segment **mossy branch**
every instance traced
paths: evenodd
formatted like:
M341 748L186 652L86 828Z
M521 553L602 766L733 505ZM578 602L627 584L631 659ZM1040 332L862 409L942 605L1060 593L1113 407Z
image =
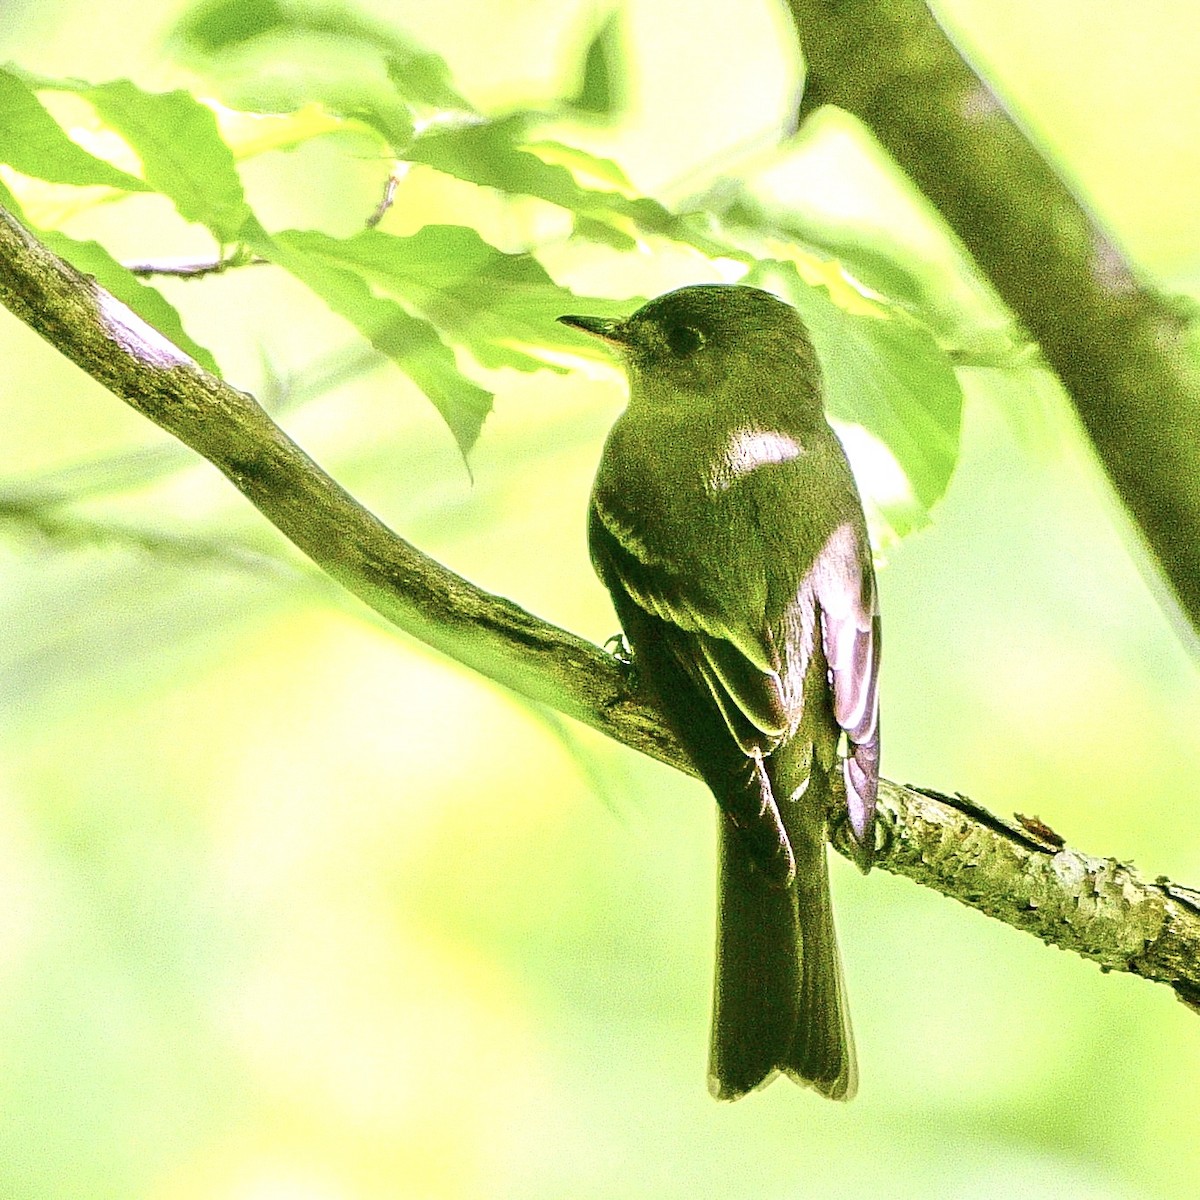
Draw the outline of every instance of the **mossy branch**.
M1194 629L1200 631L1200 360L1195 318L1177 302L1155 291L1140 279L1109 234L1092 217L982 79L964 61L923 0L787 0L808 68L801 117L824 104L837 105L862 121L935 207L1036 341L1064 385L1121 501L1141 532Z
M400 629L531 700L562 712L641 752L690 773L690 763L618 661L592 644L533 616L509 601L485 592L421 553L361 506L286 436L254 399L203 370L96 284L48 251L8 213L0 208L0 302L109 390L216 466L283 534L339 583ZM1049 942L1113 968L1169 984L1189 1003L1200 999L1200 895L1162 880L1149 883L1126 865L1059 846L1050 831L1007 824L966 800L884 781L879 807L885 838L876 863Z

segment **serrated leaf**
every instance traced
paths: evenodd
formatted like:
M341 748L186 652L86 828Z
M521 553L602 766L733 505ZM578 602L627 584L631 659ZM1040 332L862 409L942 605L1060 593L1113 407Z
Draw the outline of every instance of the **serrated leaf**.
M185 332L178 312L157 289L142 282L95 241L79 241L56 231L39 231L39 237L52 250L81 271L94 277L98 283L174 344L214 374L220 375L219 367L211 352L197 343Z
M317 138L349 131L365 132L366 126L326 110L321 104L311 103L285 113L246 112L222 106L215 112L221 136L238 162L273 151L288 151Z
M336 255L319 253L322 241L336 243L336 239L305 231L287 231L273 235L252 227L247 232L247 242L256 252L291 273L325 301L332 310L350 322L377 349L397 364L417 385L441 413L465 457L473 446L492 405L492 394L474 384L460 372L452 352L429 321L411 313L395 301L374 294L360 272L338 260Z
M472 107L452 86L450 69L443 59L386 24L374 21L346 5L293 3L280 3L275 0L217 0L193 10L176 28L174 36L185 52L210 60L235 55L248 59L241 65L253 73L259 73L264 59L294 57L297 41L319 39L327 57L332 49L358 46L372 49L397 93L409 102L439 108L468 110ZM326 76L325 87L298 100L329 99L328 87L337 83Z
M170 199L183 218L207 226L222 244L235 242L250 213L230 149L221 138L213 111L183 90L166 93L148 93L125 80L79 89L107 123L120 134L140 156L146 180L154 189Z
M844 311L858 315L885 318L889 315L884 302L872 300L851 281L838 260L826 258L788 242L782 242L774 238L766 238L763 243L768 257L777 261L786 261L793 266L801 279L811 287L823 287L833 302Z
M791 209L782 210L755 199L739 182L723 180L721 189L712 189L699 200L718 217L724 227L750 237L771 256L780 257L772 247L782 241L795 248L798 242L823 259L836 259L859 284L919 318L944 343L956 345L966 358L979 361L1029 352L1030 342L1016 327L1002 305L995 300L965 257L927 261L899 243L886 227L874 228L851 222L842 224Z
M545 161L525 145L531 118L528 114L516 114L497 120L432 126L411 142L404 152L405 159L422 163L460 179L511 194L523 194L543 199L595 221L612 221L615 216L623 223L632 222L642 231L683 240L706 251L720 249L700 234L694 227L649 197L629 198L616 191L590 189L580 184L566 167Z
M578 353L580 338L555 320L565 312L584 310L594 315L625 315L631 302L579 297L555 283L530 254L505 254L482 239L472 228L431 225L406 238L370 229L346 239L334 239L316 231L292 232L284 236L288 246L316 259L353 269L378 289L391 294L432 321L452 341L464 345L481 364L490 368L507 367L528 371L546 368L545 350Z
M909 481L913 495L927 511L943 495L958 458L963 396L954 368L929 331L902 311L881 307L879 317L852 313L836 305L825 288L806 286L791 262L765 262L756 265L744 281L782 294L797 307L809 329L822 364L829 411L833 416L865 427L888 448ZM901 534L913 525L912 513L898 510L886 515Z
M388 76L399 94L409 101L440 109L473 111L473 106L452 87L449 68L444 59L430 51L399 44L386 57Z
M581 148L552 139L539 139L525 143L524 148L546 162L568 167L576 178L585 177L584 187L589 185L586 181L589 177L615 191L631 196L634 192L633 185L624 171L614 160L601 157Z
M208 370L219 376L221 371L212 353L196 342L185 332L177 310L154 288L140 282L135 275L111 256L106 249L93 241L80 241L55 230L36 229L37 236L45 245L80 271L93 277L103 287L169 340ZM14 196L0 182L0 202L24 223L29 224Z
M279 36L251 40L244 46L237 44L203 64L209 77L219 80L220 94L234 108L272 114L292 113L316 104L346 120L353 120L377 132L389 147L404 144L413 134L413 115L409 105L400 97L388 75L384 56L378 48L352 39L325 38L320 36L297 37Z
M0 68L0 160L23 174L52 183L82 186L103 185L131 192L149 191L147 184L88 152L70 138L44 106L26 81L9 71Z
M574 225L574 233L576 237L601 244L623 253L633 250L637 245L637 239L616 226L605 221L595 220L589 217L576 215Z

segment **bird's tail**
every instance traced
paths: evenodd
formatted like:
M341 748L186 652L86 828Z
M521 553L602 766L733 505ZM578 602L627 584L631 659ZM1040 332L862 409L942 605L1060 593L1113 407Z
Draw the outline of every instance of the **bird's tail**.
M723 813L719 814L719 904L714 1008L709 1075L710 1090L718 1099L734 1099L766 1083L779 1071L833 1099L850 1099L857 1086L857 1069L831 907L824 832L824 808L817 796L807 795L799 802L805 813L785 817L796 865L795 881L783 887L755 866L743 836ZM819 769L813 773L812 786L818 785Z
M789 830L797 866L795 889L802 945L800 999L793 1039L782 1068L791 1077L832 1099L849 1100L857 1090L857 1062L831 903L823 812L816 829Z

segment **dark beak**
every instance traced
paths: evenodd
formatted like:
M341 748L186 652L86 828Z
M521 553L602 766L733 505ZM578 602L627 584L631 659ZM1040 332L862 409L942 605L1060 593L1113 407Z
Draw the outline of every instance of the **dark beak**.
M575 315L565 315L557 318L559 322L582 331L618 347L628 345L628 332L624 321L617 319Z

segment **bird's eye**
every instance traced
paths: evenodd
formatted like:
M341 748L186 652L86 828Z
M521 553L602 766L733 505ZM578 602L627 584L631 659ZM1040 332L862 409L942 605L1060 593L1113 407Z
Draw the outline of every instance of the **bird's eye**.
M670 326L666 331L666 341L673 354L679 357L686 357L700 348L704 343L704 336L698 329L684 325Z

